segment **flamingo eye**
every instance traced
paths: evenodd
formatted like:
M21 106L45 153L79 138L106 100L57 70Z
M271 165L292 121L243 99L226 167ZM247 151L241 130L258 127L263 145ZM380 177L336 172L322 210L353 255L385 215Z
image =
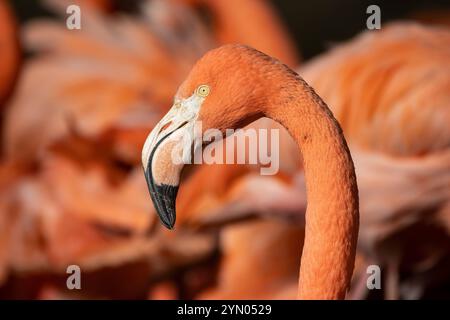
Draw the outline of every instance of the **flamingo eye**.
M197 95L201 97L205 97L209 95L210 91L210 87L207 85L201 85L197 88L196 92L196 96Z

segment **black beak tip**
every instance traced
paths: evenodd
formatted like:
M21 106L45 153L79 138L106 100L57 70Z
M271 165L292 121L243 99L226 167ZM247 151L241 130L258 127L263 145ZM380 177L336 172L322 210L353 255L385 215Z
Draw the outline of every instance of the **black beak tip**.
M175 222L176 218L175 209L175 201L173 201L173 207L166 207L161 209L157 208L157 213L160 219L160 220L165 227L170 230L174 229ZM164 201L161 196L161 198L160 198L162 202ZM161 195L156 195L156 197L160 196Z
M176 198L178 190L178 186L174 186L165 184L156 184L153 180L152 176L150 172L146 171L145 174L150 194L155 207L157 213L163 225L171 231L174 227L176 219Z
M165 184L160 185L154 184L154 189L152 193L152 198L156 208L159 217L164 226L171 230L173 229L175 224L176 218L176 197L178 190L178 186L165 185Z
M161 219L162 223L167 229L172 230L174 229L174 222L173 224L169 224L165 222Z

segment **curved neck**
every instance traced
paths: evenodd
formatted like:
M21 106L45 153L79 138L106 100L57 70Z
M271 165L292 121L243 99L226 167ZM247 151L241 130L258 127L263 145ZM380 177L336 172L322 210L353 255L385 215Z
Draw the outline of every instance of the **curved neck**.
M212 13L216 31L219 41L223 43L239 43L251 46L269 55L277 58L284 63L292 67L296 67L299 61L294 44L287 34L288 33L279 17L275 14L273 9L267 0L208 0L204 2Z
M306 182L308 207L306 213L305 239L300 268L299 298L306 299L344 299L349 286L353 270L359 224L358 193L353 163L346 143L340 127L325 103L320 98L303 80L298 77L294 81L287 79L283 88L277 96L271 100L265 111L267 116L282 124L290 133L298 144L303 156Z

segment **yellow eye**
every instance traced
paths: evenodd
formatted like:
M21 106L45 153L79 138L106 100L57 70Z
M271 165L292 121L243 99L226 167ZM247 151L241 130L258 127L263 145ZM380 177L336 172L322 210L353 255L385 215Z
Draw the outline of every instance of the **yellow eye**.
M201 97L205 97L209 95L210 91L210 89L208 85L202 85L198 87L196 91L196 94Z

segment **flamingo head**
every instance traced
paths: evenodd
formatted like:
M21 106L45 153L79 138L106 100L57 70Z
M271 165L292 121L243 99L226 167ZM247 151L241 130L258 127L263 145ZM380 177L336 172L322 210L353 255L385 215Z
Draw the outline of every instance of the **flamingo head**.
M142 151L142 163L150 194L158 215L165 226L170 229L174 227L176 217L175 202L182 170L185 164L192 163L193 156L202 150L207 143L203 142L201 136L211 128L221 133L221 139L226 133L226 129L234 129L242 127L263 115L262 106L268 103L267 99L272 89L266 85L267 79L272 73L272 66L281 64L275 60L256 50L242 45L226 45L208 52L195 65L186 79L179 88L175 96L173 105L169 111L154 128L147 138Z

